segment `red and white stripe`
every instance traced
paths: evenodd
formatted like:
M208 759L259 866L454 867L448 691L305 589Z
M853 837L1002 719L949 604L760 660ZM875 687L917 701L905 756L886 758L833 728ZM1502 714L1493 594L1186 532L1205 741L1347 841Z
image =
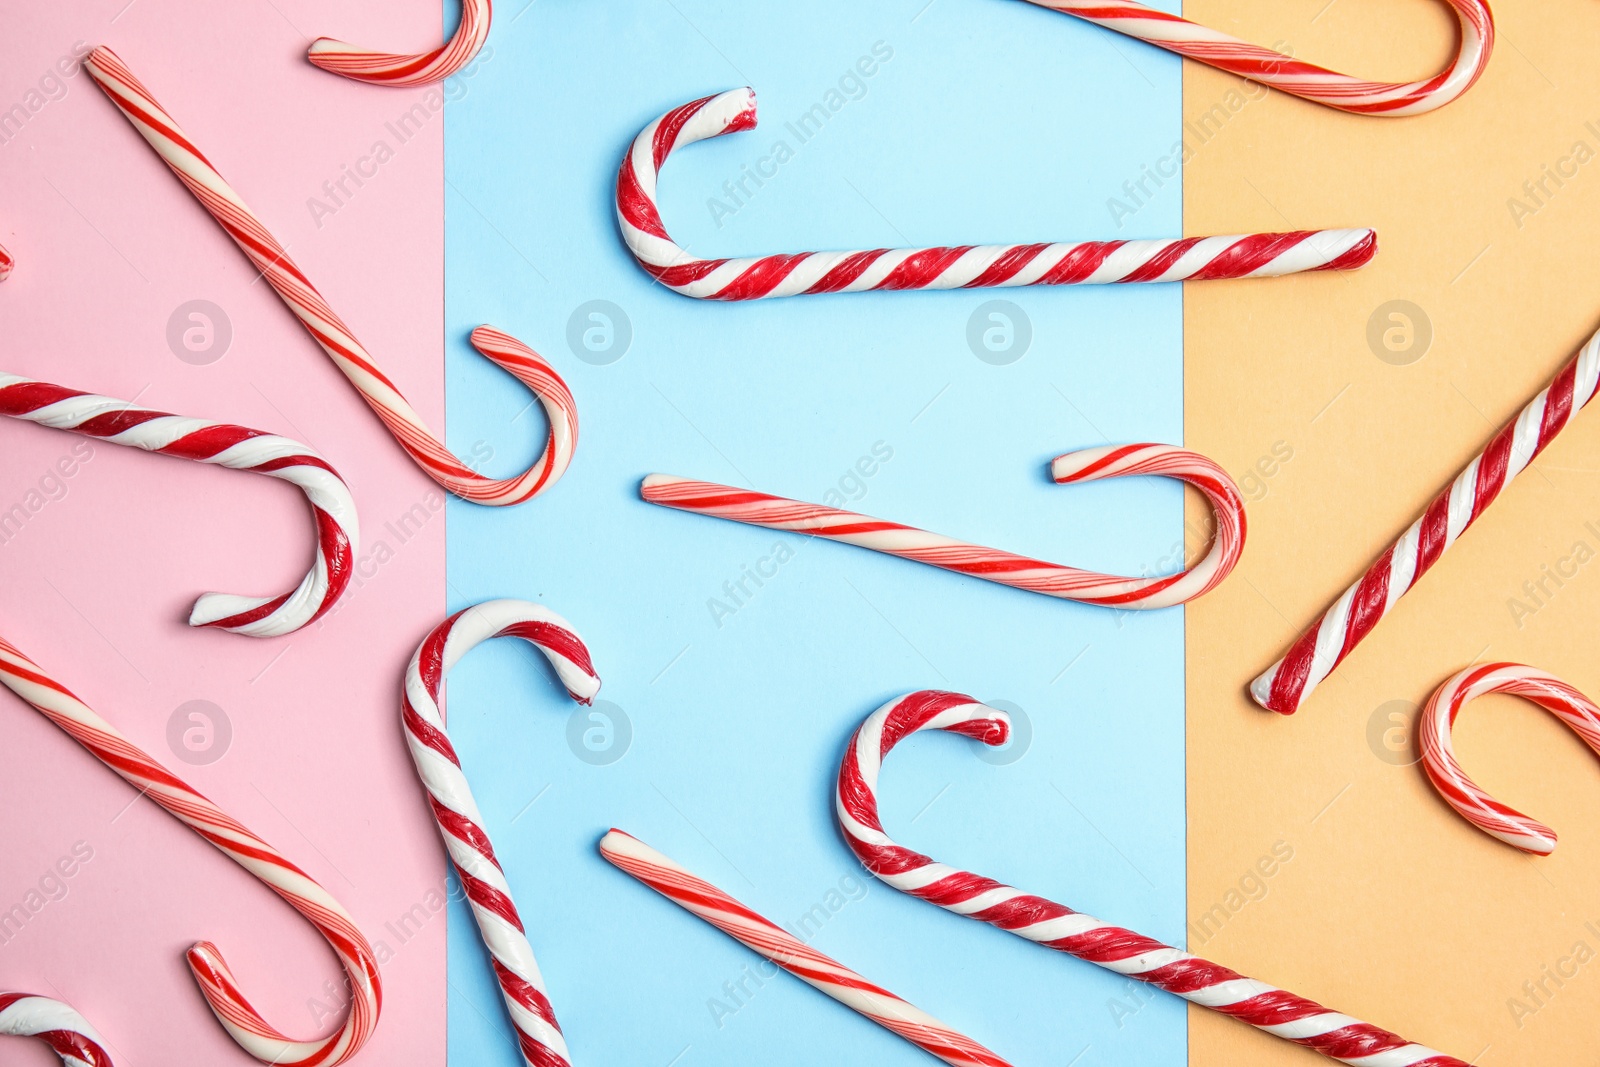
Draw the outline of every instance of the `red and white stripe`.
M833 999L954 1067L1010 1067L1007 1060L800 940L678 864L624 832L613 829L600 842L601 855L611 864Z
M1264 708L1287 715L1295 713L1316 687L1332 673L1357 645L1498 497L1507 484L1523 471L1594 397L1600 381L1600 336L1598 332L1533 400L1491 440L1488 446L1430 503L1424 513L1299 638L1285 655L1250 683L1251 696Z
M257 217L115 54L102 46L93 51L84 65L98 84L242 250L422 470L450 492L472 502L494 506L516 505L535 497L555 483L570 465L578 434L576 406L569 388L547 361L511 336L485 325L473 331L471 340L481 353L531 389L545 408L550 428L544 451L527 472L503 481L481 476L450 452L434 434Z
M359 521L351 491L336 470L319 454L299 442L240 426L184 417L133 406L130 402L83 392L0 372L0 414L123 446L272 477L295 485L307 496L318 536L313 566L294 591L266 599L208 592L197 600L189 621L191 626L216 628L251 637L275 637L295 632L322 616L347 589L359 543Z
M717 484L658 474L647 475L640 492L644 500L667 507L781 531L801 533L866 548L965 575L1054 597L1123 609L1154 609L1185 603L1209 592L1225 579L1240 559L1246 538L1244 506L1237 486L1225 471L1204 456L1168 445L1138 444L1087 449L1061 455L1052 462L1052 477L1059 485L1129 476L1156 475L1177 478L1201 491L1213 505L1217 531L1205 556L1191 567L1172 575L1131 577L1103 574L987 548L907 526L837 509Z
M970 246L783 254L735 259L701 259L677 244L662 223L657 197L658 172L672 152L694 142L756 127L756 98L752 89L741 88L685 104L656 120L639 134L621 164L615 201L623 239L642 267L664 286L689 297L730 301L820 293L1177 281L1278 276L1307 271L1354 269L1366 264L1376 252L1376 234L1370 229L1323 230L1176 239Z
M59 1056L64 1067L113 1067L111 1058L104 1047L104 1041L91 1025L72 1007L59 1001L31 994L0 992L0 1034L36 1038L40 1040Z
M1131 0L1028 0L1036 5L1075 16L1218 69L1311 101L1356 114L1379 116L1404 116L1430 112L1455 100L1472 86L1486 67L1493 47L1495 30L1491 12L1485 0L1445 0L1459 21L1460 36L1454 58L1443 71L1427 79L1401 83L1376 82L1350 77L1247 42Z
M290 1039L262 1018L246 998L219 950L208 942L198 942L186 954L187 962L213 1012L238 1045L257 1060L280 1067L332 1067L353 1057L371 1036L382 1008L381 978L373 951L345 909L318 883L262 840L129 741L88 706L4 639L0 639L0 683L38 710L125 781L213 845L282 898L316 928L337 955L343 967L351 1007L339 1030L325 1038L303 1041Z
M956 693L923 691L893 700L869 717L854 735L839 770L836 812L847 843L868 870L897 890L1163 990L1341 1062L1369 1067L1467 1067L1466 1063L1162 943L987 878L942 864L895 842L883 831L876 792L883 757L905 738L925 729L957 733L998 747L1008 739L1011 724L1005 713Z
M451 861L464 888L494 968L527 1067L570 1067L570 1057L508 883L446 729L441 694L447 673L471 648L499 636L520 637L544 653L573 700L589 705L601 687L586 646L568 622L539 604L504 599L486 602L456 614L435 629L419 647L406 672L402 711L407 743Z
M1469 668L1449 679L1433 694L1420 719L1422 760L1426 773L1444 800L1470 823L1511 846L1535 855L1550 855L1559 840L1553 829L1490 796L1461 768L1453 748L1453 727L1463 707L1476 697L1499 692L1519 696L1555 714L1593 750L1600 755L1600 708L1575 688L1547 672L1523 665L1502 662Z
M490 31L492 20L492 0L463 0L460 24L452 38L438 49L418 54L390 54L363 48L328 38L319 38L309 47L308 58L311 63L325 70L362 82L397 87L419 86L445 80L470 63L484 45Z
M9 276L14 266L14 260L11 254L2 246L0 246L0 281L4 281Z

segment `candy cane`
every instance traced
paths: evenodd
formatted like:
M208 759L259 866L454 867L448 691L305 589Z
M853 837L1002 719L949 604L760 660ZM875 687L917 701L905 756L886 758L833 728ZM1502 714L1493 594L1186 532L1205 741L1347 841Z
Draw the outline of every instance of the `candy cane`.
M923 691L890 701L865 721L852 739L839 771L836 812L847 843L868 870L897 890L1168 992L1339 1061L1370 1067L1467 1067L1466 1062L1412 1043L1394 1034L1161 943L979 875L952 868L894 842L882 829L876 792L883 757L906 737L928 728L960 734L994 746L1005 744L1011 727L1006 714L958 693Z
M1430 503L1424 513L1298 639L1286 654L1250 683L1250 695L1264 708L1287 715L1295 713L1319 684L1329 676L1403 596L1489 507L1513 478L1523 471L1594 397L1600 380L1600 336L1597 332L1526 407L1494 436L1487 447Z
M567 621L541 606L523 601L504 599L483 603L452 616L425 638L406 670L402 711L407 743L448 853L471 904L528 1067L569 1067L570 1057L508 883L446 729L440 690L449 671L470 649L497 636L523 638L544 653L573 700L589 705L601 687L586 646Z
M256 216L115 54L102 46L91 53L85 67L120 110L243 251L423 471L450 492L466 500L495 507L520 504L544 492L560 478L570 464L578 435L576 406L569 388L548 362L510 335L484 325L473 331L472 342L484 356L526 385L542 403L550 425L544 452L523 475L501 481L482 477L453 455L433 433Z
M294 591L271 599L208 593L198 599L188 620L191 626L216 628L252 637L276 637L295 632L322 616L347 589L360 539L356 507L348 486L326 460L304 444L241 426L188 418L136 407L129 402L73 390L0 372L0 414L128 447L264 475L292 483L306 494L317 530L316 558L310 571Z
M350 999L349 1013L337 1033L315 1041L292 1041L267 1023L246 999L220 951L210 942L197 942L186 954L187 963L215 1016L244 1051L264 1063L289 1067L332 1067L354 1057L375 1030L381 1007L381 980L373 951L345 909L321 886L269 845L149 756L11 644L0 637L0 682L52 721L110 769L266 885L305 917L327 941L344 968Z
M10 274L14 266L14 260L10 253L2 246L0 246L0 281L4 281Z
M645 501L668 507L781 531L796 532L866 548L969 576L1058 598L1125 609L1155 609L1185 603L1210 591L1227 577L1240 558L1246 537L1246 523L1240 491L1226 472L1204 456L1167 445L1139 444L1085 449L1055 458L1050 471L1058 485L1128 476L1155 475L1177 478L1203 492L1213 507L1218 528L1208 552L1196 565L1173 575L1136 578L1110 575L1032 559L863 515L717 484L652 473L644 480L640 493Z
M309 61L322 69L359 81L397 87L421 86L446 79L470 63L483 46L489 34L492 20L492 0L464 0L460 24L452 38L442 46L429 52L408 55L377 52L328 38L320 38L312 43L308 52Z
M1565 723L1594 751L1600 754L1600 707L1561 679L1531 667L1509 663L1497 663L1466 669L1446 681L1430 698L1420 721L1423 765L1431 781L1445 801L1474 826L1516 848L1539 856L1552 854L1559 838L1553 829L1490 796L1460 767L1454 752L1452 730L1463 707L1473 698L1492 693L1505 693L1521 697L1549 711Z
M37 1038L59 1056L64 1067L112 1067L112 1060L103 1046L104 1041L91 1025L72 1007L59 1001L31 994L0 992L0 1034Z
M1374 82L1347 76L1235 38L1132 0L1028 0L1039 6L1069 14L1213 67L1311 101L1356 114L1380 116L1403 116L1429 112L1453 101L1471 88L1488 64L1496 32L1491 11L1483 0L1445 0L1460 24L1460 37L1454 58L1444 71L1427 79L1403 83Z
M668 289L695 298L732 301L817 293L1174 281L1276 276L1309 271L1353 269L1365 265L1376 252L1376 234L1370 229L1323 230L1179 239L953 247L784 254L735 259L700 259L678 245L665 229L657 201L658 170L675 150L698 141L756 127L755 92L745 87L695 101L671 111L645 128L633 143L619 170L616 201L622 237L641 266Z
M803 942L665 856L622 831L613 829L601 839L600 854L616 867L835 1000L954 1067L1009 1067L1008 1061Z

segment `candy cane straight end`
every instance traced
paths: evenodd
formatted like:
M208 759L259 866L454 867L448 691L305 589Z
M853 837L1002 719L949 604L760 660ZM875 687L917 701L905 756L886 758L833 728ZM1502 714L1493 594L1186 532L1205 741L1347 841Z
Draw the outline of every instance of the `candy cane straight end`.
M1474 698L1497 692L1521 697L1554 714L1594 751L1600 754L1600 707L1566 682L1546 672L1520 664L1496 663L1466 669L1444 682L1430 699L1419 722L1424 769L1438 793L1456 812L1480 830L1524 852L1545 857L1555 850L1559 837L1553 829L1489 795L1460 766L1453 748L1453 727L1464 706Z
M118 54L107 46L101 45L94 47L84 61L86 67L97 79L108 77L127 83L142 90L143 86L131 72Z
M111 1058L104 1048L104 1041L93 1027L74 1009L59 1001L26 993L0 992L0 1034L38 1039L59 1056L64 1067L113 1067Z
M464 0L461 21L454 36L440 48L420 54L391 54L370 50L325 37L317 39L308 50L307 59L321 69L361 82L394 87L410 87L434 83L452 76L474 59L487 39L492 23L492 0Z
M638 854L643 845L638 839L613 826L603 836L598 845L600 853L610 862L616 863L619 858Z
M1284 667L1285 660L1280 660L1250 683L1249 692L1252 699L1262 708L1286 716L1295 714L1299 710L1300 702L1287 688L1280 692L1275 692L1275 680Z
M671 486L688 482L691 480L680 476L657 473L650 473L641 482L640 488L641 498L646 501L655 503L661 501L665 493Z
M1350 249L1329 263L1326 267L1317 268L1323 270L1335 270L1358 269L1369 264L1378 252L1379 245L1377 231L1370 229L1361 229L1353 232L1361 235Z

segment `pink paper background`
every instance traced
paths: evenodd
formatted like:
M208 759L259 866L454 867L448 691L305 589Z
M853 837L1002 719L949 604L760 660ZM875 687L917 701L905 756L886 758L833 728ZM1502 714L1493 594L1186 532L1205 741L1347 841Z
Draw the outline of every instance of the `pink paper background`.
M364 528L362 586L321 627L270 642L189 630L183 623L194 596L206 589L264 595L289 589L307 567L312 534L301 495L282 483L103 445L0 552L0 630L142 746L304 867L346 905L371 939L398 951L384 967L386 1010L366 1061L391 1065L444 1062L444 915L437 914L405 945L386 926L444 888L443 859L400 738L396 696L405 659L444 608L444 519L442 507L407 541L386 527L433 490L227 238L81 72L0 146L0 237L19 264L0 292L1 369L189 415L233 421L303 440L326 454L354 487ZM434 427L442 427L442 116L437 114L344 206L318 226L306 202L369 150L422 92L361 87L315 70L301 58L309 38L326 34L383 46L418 47L439 38L439 6L380 2L96 0L69 4L11 5L0 18L0 111L20 102L79 41L115 48L276 233ZM307 1003L341 974L312 927L240 869L131 790L23 703L0 694L0 801L9 817L0 862L0 913L20 902L79 840L95 854L23 929L0 946L0 986L62 997L82 1010L107 1037L120 1065L249 1063L212 1018L182 964L182 950L201 937L218 942L263 1014L295 1038L326 1032ZM6 420L0 430L0 512L10 508L83 438ZM168 347L167 322L175 308L197 297L220 304L233 323L232 349L208 367L182 363ZM214 702L232 721L232 747L209 767L180 763L167 744L168 717L189 700ZM5 1041L6 1063L54 1064L42 1047Z

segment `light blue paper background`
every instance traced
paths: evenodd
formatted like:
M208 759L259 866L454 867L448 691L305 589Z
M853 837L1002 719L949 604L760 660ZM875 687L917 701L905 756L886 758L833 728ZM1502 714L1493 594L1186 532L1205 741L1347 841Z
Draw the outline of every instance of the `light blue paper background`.
M571 706L532 652L505 641L478 650L450 682L451 729L514 890L579 1065L926 1064L933 1060L783 974L740 1004L724 990L756 957L606 865L593 846L609 825L625 828L782 924L794 922L859 872L831 818L830 786L846 737L881 702L915 688L951 688L1023 708L1033 725L1030 749L1010 766L981 762L962 738L922 737L903 746L885 770L885 823L907 845L1181 945L1185 918L1182 610L1121 615L992 586L867 552L659 509L638 501L639 478L661 470L818 501L877 446L893 450L850 507L989 545L1129 574L1167 565L1182 536L1180 488L1154 479L1066 489L1048 483L1048 459L1075 446L1182 438L1182 291L1175 286L852 295L726 305L695 302L654 285L626 254L613 217L614 171L633 135L661 112L705 94L753 83L764 116L758 130L686 149L665 168L662 211L679 241L707 255L922 244L1159 236L1182 233L1176 180L1119 231L1105 202L1179 139L1179 64L1155 50L1016 0L817 0L796 6L684 0L503 3L487 54L453 85L447 116L448 439L460 455L491 448L490 474L522 469L542 424L525 391L470 350L465 335L482 321L507 329L549 356L575 390L583 437L570 473L549 495L513 510L448 505L451 608L502 595L539 600L570 619L590 643L610 700L632 721L631 747L609 767L580 762L566 741ZM813 943L1019 1064L1177 1065L1187 1060L1183 1006L1097 969L861 880L868 892L828 916ZM521 1063L470 914L458 904L449 916L451 1063L511 1067ZM1031 322L1032 346L1017 363L990 365L968 347L968 318L991 299L1012 300ZM632 328L629 350L610 366L581 362L567 342L569 317L592 299L616 303ZM894 56L803 146L786 129L880 41ZM706 202L782 138L795 155L719 228ZM795 553L741 607L723 591L782 544ZM738 608L717 624L710 599ZM739 1010L717 1022L711 1000Z

